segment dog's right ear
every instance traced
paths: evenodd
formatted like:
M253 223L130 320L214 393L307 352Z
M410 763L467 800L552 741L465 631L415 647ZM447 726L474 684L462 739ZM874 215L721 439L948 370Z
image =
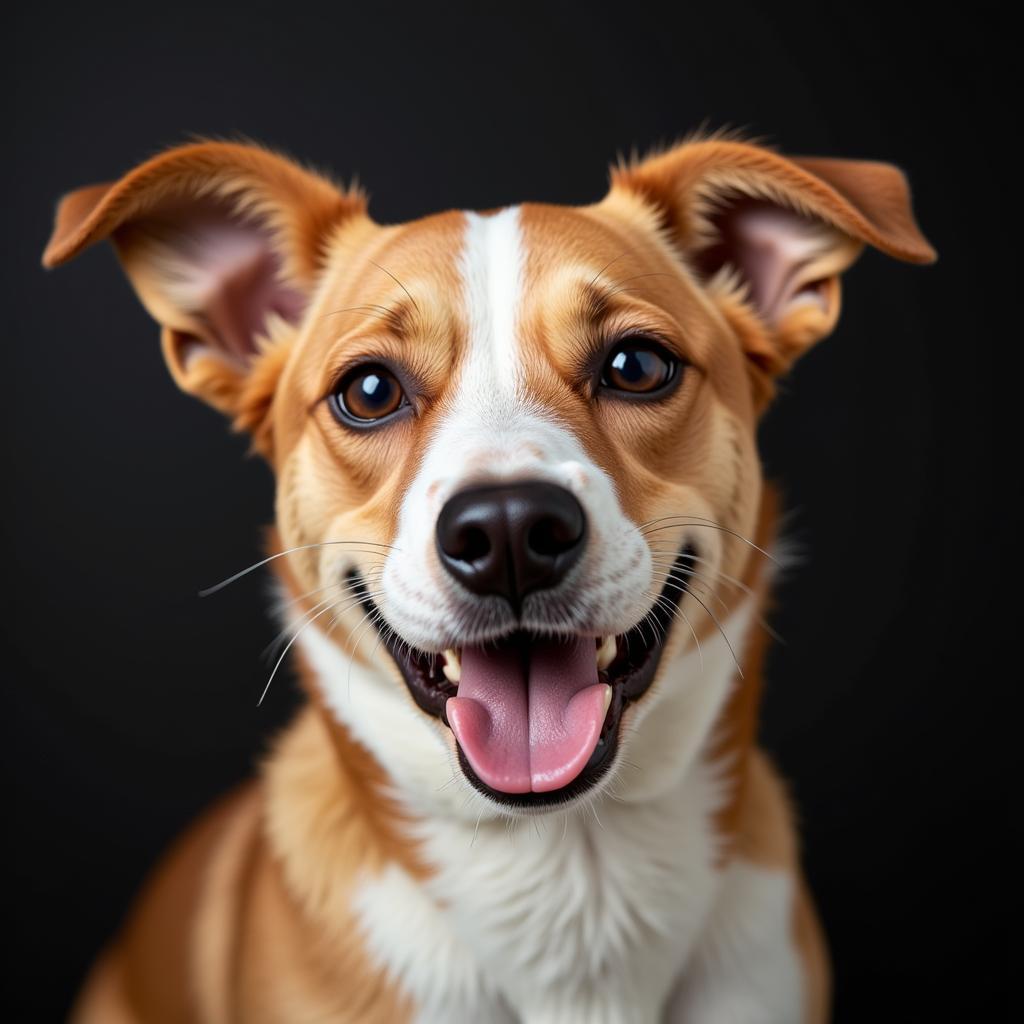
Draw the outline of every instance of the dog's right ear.
M771 380L788 369L803 352L833 331L840 312L840 277L868 244L895 258L922 265L936 260L936 253L916 223L907 179L900 169L884 162L810 157L787 157L765 147L721 135L687 141L667 151L614 169L608 203L626 194L638 197L654 213L666 239L727 312L733 312L762 400L771 390Z
M364 196L340 191L334 184L259 146L206 141L172 149L134 169L114 184L89 186L65 196L57 209L55 228L42 260L47 268L65 263L94 242L110 237L127 274L143 304L163 327L162 340L166 361L178 385L233 417L237 424L251 430L265 450L270 438L260 438L274 387L266 377L284 361L269 342L280 322L297 323L320 273L332 233L353 217L366 217Z

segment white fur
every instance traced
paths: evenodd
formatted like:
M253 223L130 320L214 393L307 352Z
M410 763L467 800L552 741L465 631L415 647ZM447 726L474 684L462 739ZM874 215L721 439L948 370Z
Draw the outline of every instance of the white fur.
M442 1021L451 1013L446 968L454 956L459 962L457 1008L478 1020L491 1020L505 1007L519 1020L595 1024L618 1021L655 1022L692 947L718 887L706 810L715 803L715 786L702 772L655 800L632 805L606 800L596 809L518 821L510 828L500 821L482 822L479 829L444 817L423 823L424 852L439 873L419 888L395 870L365 883L355 904L371 949L422 1007L424 1019ZM431 929L395 928L394 910L401 903L405 922L432 923ZM442 907L433 917L424 909Z
M469 378L475 385L484 383L496 393L514 394L520 374L516 333L524 255L519 220L519 207L509 207L488 218L473 212L466 212L467 228L465 245L461 258L461 269L469 318L470 362Z
M394 549L386 560L378 603L386 619L407 642L427 651L438 651L505 632L511 627L510 612L503 599L471 596L442 571L435 552L434 533L437 517L445 501L458 490L485 481L524 479L552 481L572 491L586 512L590 532L586 555L561 587L527 596L520 627L606 635L625 632L648 611L644 594L651 586L651 554L642 536L622 513L613 482L589 457L572 431L531 398L522 385L517 330L525 254L519 224L519 209L514 207L488 217L469 213L460 265L469 332L468 349L458 373L457 392L450 411L436 428L417 474L404 495Z
M800 960L791 936L796 882L790 873L759 867L737 858L727 868L718 900L707 923L704 936L671 1001L665 1018L667 1024L768 1024L798 1022L804 1018L805 986Z

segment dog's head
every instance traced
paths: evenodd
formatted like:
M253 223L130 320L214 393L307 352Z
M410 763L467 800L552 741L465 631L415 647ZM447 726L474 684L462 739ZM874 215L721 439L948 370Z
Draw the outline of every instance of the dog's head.
M935 255L914 222L905 179L886 163L785 157L732 137L698 139L613 171L610 192L597 204L574 208L532 204L481 213L450 212L384 227L369 219L364 198L259 147L207 142L170 150L112 184L84 189L63 199L44 263L55 266L109 235L142 302L163 326L163 352L178 384L232 416L276 470L278 530L301 611L302 648L319 669L327 701L402 785L426 800L452 803L452 791L473 792L471 813L563 803L613 783L628 743L656 785L659 767L644 756L645 730L658 730L658 703L703 684L665 667L713 635L750 586L762 485L754 429L778 374L836 325L841 275L868 243L904 261L930 262ZM445 787L454 772L467 786Z

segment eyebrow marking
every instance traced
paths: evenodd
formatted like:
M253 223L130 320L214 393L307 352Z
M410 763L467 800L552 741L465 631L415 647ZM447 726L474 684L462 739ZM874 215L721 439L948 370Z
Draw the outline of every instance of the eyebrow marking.
M675 276L667 272L650 272L639 274L626 278L620 282L616 282L614 287L610 293L610 297L621 292L635 291L635 289L629 289L625 287L630 282L646 278L659 277L667 277L671 278Z
M636 274L619 281L612 280L607 284L597 284L597 280L611 264L609 264L587 283L579 285L580 296L579 303L580 314L594 326L598 326L613 313L612 303L617 295L635 293L638 289L627 287L631 282L651 277L673 277L670 273L656 272Z
M614 291L591 283L580 286L580 307L582 315L592 324L596 324L604 320L607 316Z
M589 286L594 286L602 275L615 263L627 255L628 253L624 251L604 265L594 276L589 282Z
M420 310L410 294L411 305L406 302L400 302L392 306L369 303L347 307L324 314L321 319L352 312L361 313L366 316L376 318L387 325L394 333L404 340L411 331L413 323Z

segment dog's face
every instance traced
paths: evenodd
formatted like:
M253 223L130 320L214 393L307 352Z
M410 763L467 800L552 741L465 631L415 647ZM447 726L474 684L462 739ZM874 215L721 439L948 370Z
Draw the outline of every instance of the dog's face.
M752 582L762 487L754 431L776 375L833 327L839 312L839 276L868 242L906 260L935 258L914 224L902 175L888 165L786 158L739 141L710 138L616 171L608 197L586 208L521 205L483 214L450 212L396 227L377 226L361 200L260 149L213 143L172 150L111 187L88 188L65 199L46 260L60 263L97 238L112 234L131 280L164 329L164 351L178 383L221 408L252 434L278 474L278 525L304 650L320 671L327 701L398 780L426 802L465 806L472 815L562 805L614 785L624 762L643 762L647 789L677 766L651 749L660 705L701 684L699 673L668 668L719 631Z

